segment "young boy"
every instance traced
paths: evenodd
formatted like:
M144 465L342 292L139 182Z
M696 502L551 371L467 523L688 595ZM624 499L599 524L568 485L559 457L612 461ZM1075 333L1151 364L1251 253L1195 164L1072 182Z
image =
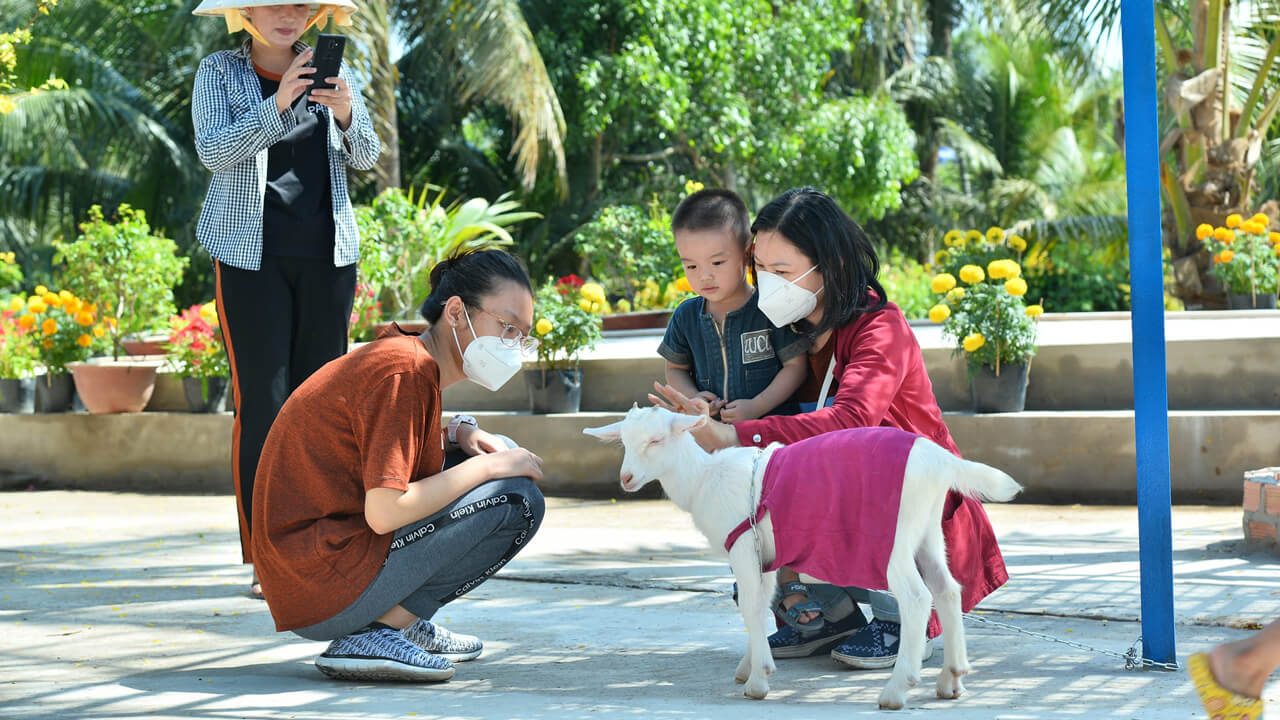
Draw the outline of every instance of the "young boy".
M699 399L703 409L729 423L759 418L768 414L793 414L799 410L790 399L807 377L806 342L789 328L775 328L758 308L756 290L746 282L745 274L751 238L748 210L736 193L721 189L704 189L689 196L676 208L672 222L673 235L689 283L698 296L685 301L674 312L658 351L666 360L666 382L689 397Z

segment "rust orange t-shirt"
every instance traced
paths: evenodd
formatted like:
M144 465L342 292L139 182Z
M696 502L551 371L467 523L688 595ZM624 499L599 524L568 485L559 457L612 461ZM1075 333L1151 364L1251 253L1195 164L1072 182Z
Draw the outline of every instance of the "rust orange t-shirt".
M392 536L375 534L364 517L365 493L374 488L407 489L409 483L442 471L445 438L441 428L441 392L438 366L418 337L393 328L383 337L322 367L288 398L269 432L256 474L252 515L253 559L278 631L305 627L330 618L351 604L372 581L386 558Z

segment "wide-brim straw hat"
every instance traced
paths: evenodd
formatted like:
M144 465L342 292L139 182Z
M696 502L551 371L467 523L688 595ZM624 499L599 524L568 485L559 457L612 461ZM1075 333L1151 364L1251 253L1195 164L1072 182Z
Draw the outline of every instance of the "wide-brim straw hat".
M229 32L234 33L242 29L264 44L271 45L243 13L244 8L297 4L291 0L203 0L193 12L194 15L224 18ZM327 25L329 14L333 15L336 25L341 26L348 26L352 25L351 17L358 9L352 0L323 0L323 2L309 3L318 8L308 21L302 32L305 32L314 25L323 30Z

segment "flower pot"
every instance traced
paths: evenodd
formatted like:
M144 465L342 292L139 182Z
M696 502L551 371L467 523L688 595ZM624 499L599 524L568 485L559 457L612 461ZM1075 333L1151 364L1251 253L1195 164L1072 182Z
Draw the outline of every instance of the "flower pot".
M659 329L666 328L673 311L669 310L658 310L611 314L602 317L602 329L606 331L644 329Z
M166 351L164 347L170 336L162 334L147 334L140 336L131 336L121 340L121 348L130 356L164 355Z
M1275 309L1277 306L1277 296L1273 293L1267 294L1229 294L1227 297L1228 305L1228 309L1234 310L1241 309Z
M526 386L528 390L531 410L535 414L554 413L575 413L579 411L581 398L581 382L582 374L580 369L568 370L554 370L535 369L523 371Z
M15 379L3 378L0 382L0 413L23 413L28 414L34 412L35 392L35 378L19 378Z
M970 386L973 411L977 413L1019 412L1025 408L1025 403L1029 365L1023 364L1002 365L998 377L993 368L983 367L970 376Z
M106 414L140 412L145 408L153 393L160 361L113 361L104 358L82 363L72 363L68 366L74 376L76 388L87 411L92 414Z
M71 375L66 373L42 374L35 379L35 411L39 413L58 413L71 411L75 393L75 386Z
M230 380L226 377L198 378L192 377L183 377L183 387L189 411L193 413L213 413L222 412L225 405Z

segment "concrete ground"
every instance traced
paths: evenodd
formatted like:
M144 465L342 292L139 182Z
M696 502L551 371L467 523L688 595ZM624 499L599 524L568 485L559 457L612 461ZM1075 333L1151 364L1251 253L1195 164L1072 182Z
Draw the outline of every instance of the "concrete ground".
M551 499L544 529L522 556L470 595L442 610L436 621L484 637L486 652L443 685L366 685L326 680L310 663L325 645L274 632L265 604L245 597L250 573L240 565L232 498L224 496L168 496L59 491L16 491L0 495L0 716L28 718L570 718L605 717L717 718L838 718L878 716L875 701L889 671L848 672L826 657L781 661L767 701L746 701L731 676L747 639L728 596L728 564L711 552L686 517L663 500L583 501ZM1014 580L980 606L981 617L1115 652L1124 652L1139 634L1135 510L1126 508L996 505L989 508ZM975 672L966 682L970 693L959 701L938 701L931 692L941 653L935 654L903 715L964 719L1093 718L1181 719L1205 717L1184 672L1124 671L1119 659L969 621L969 648ZM1177 507L1174 516L1179 658L1246 634L1240 627L1280 616L1280 558L1241 552L1239 509ZM1280 683L1267 692L1270 702L1280 701Z

